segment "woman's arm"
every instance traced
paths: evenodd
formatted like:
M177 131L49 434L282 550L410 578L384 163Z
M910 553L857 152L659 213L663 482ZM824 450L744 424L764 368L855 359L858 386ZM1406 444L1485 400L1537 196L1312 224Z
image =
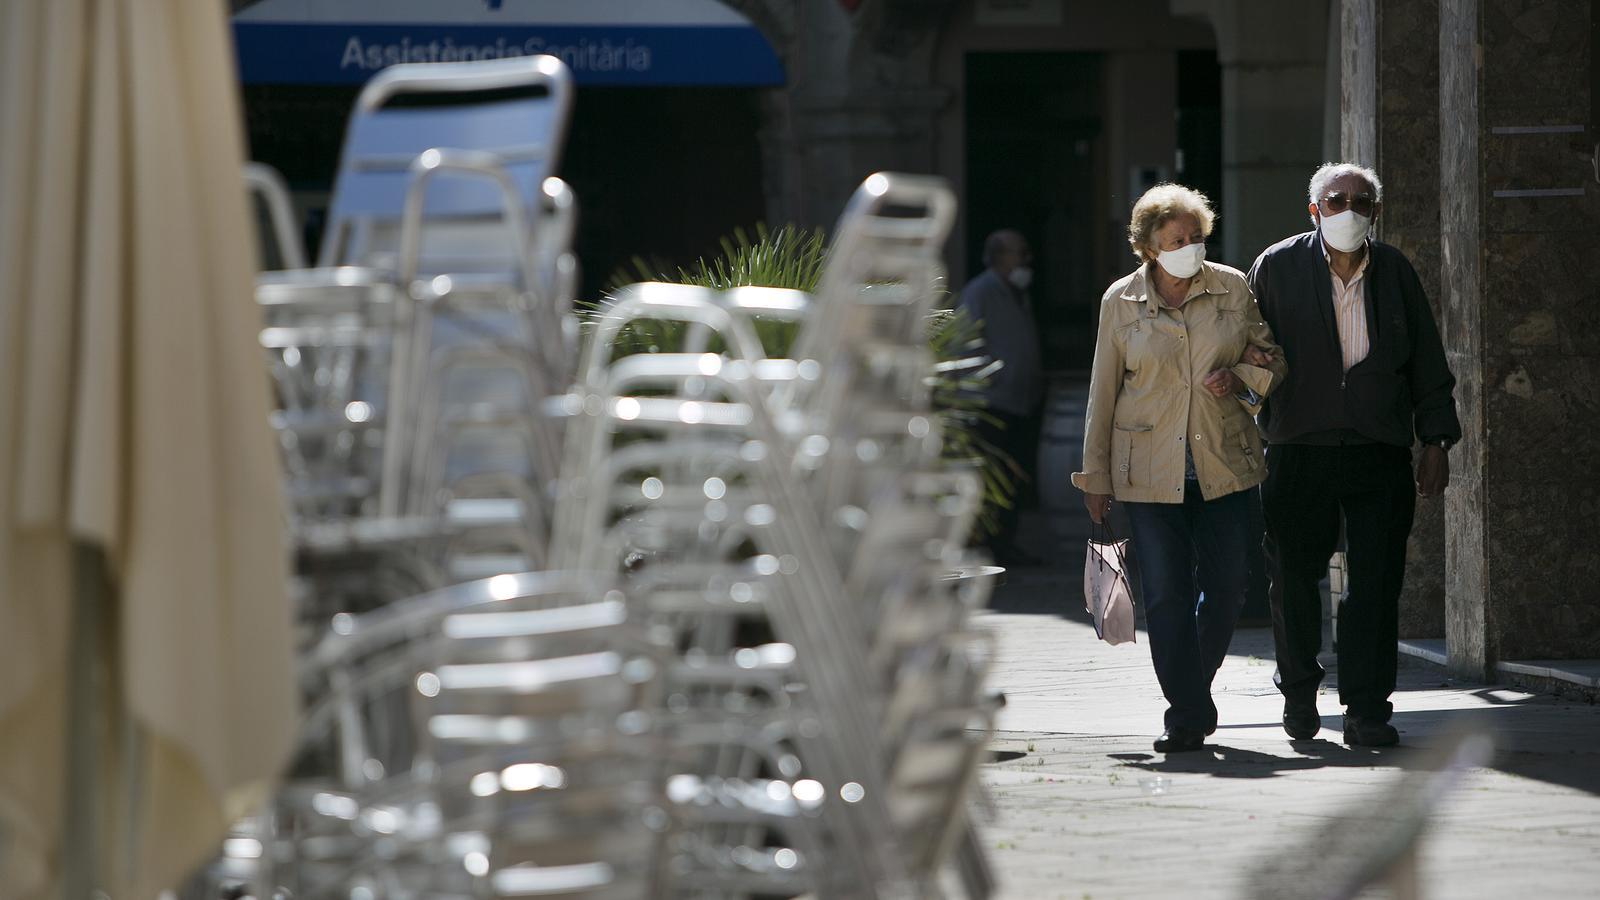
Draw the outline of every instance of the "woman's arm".
M1241 401L1252 414L1258 413L1262 401L1286 378L1288 369L1282 348L1276 344L1270 328L1265 321L1249 288L1244 287L1247 295L1246 330L1246 350L1243 359L1230 369L1246 387L1252 396L1241 397Z
M1125 364L1123 348L1118 345L1113 320L1116 298L1109 295L1102 299L1084 430L1083 471L1072 474L1072 483L1086 494L1108 495L1113 494L1110 467L1110 443L1117 399L1122 384Z

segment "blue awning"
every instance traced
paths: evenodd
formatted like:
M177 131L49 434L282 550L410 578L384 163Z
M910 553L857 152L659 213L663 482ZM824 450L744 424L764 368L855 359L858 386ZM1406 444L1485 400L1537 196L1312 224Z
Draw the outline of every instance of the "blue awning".
M233 16L241 81L247 84L360 84L384 67L404 62L446 62L538 54L557 55L571 68L578 85L660 86L687 85L774 86L784 83L782 64L765 38L743 15L715 0L422 0L262 0Z

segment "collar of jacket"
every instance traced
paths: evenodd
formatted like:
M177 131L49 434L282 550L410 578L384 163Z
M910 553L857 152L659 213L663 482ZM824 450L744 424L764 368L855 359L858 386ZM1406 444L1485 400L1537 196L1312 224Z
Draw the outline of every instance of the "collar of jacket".
M1146 307L1145 317L1154 318L1159 312L1160 297L1151 285L1151 269L1157 263L1149 262L1139 268L1134 274L1121 296L1124 300L1144 303ZM1229 291L1222 283L1212 263L1204 260L1201 269L1185 299L1185 305L1201 294L1225 294Z

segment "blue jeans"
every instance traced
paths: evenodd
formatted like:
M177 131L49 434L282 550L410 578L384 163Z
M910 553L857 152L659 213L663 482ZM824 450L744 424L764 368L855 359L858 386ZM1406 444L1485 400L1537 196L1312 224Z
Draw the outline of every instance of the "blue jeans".
M1124 503L1131 524L1133 544L1154 667L1168 706L1164 719L1167 728L1182 727L1210 733L1217 725L1217 711L1209 693L1213 677L1226 655L1248 584L1248 551L1252 533L1248 490L1205 501L1196 481L1187 482L1183 503Z

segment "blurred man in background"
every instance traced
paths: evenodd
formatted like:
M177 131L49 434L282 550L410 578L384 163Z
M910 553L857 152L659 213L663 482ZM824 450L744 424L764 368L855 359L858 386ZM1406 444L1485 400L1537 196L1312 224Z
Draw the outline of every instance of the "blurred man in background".
M1032 252L1027 240L1014 229L1001 229L987 236L983 250L984 271L970 281L961 294L957 307L979 328L987 355L1003 364L983 392L989 417L979 422L978 437L1026 468L1033 457L1029 447L1030 424L1044 395L1038 335L1028 291L1032 278ZM1024 552L1017 542L1017 512L1031 478L1019 480L1009 506L997 509L997 527L988 544L997 563L1010 567L1039 565L1041 560Z

